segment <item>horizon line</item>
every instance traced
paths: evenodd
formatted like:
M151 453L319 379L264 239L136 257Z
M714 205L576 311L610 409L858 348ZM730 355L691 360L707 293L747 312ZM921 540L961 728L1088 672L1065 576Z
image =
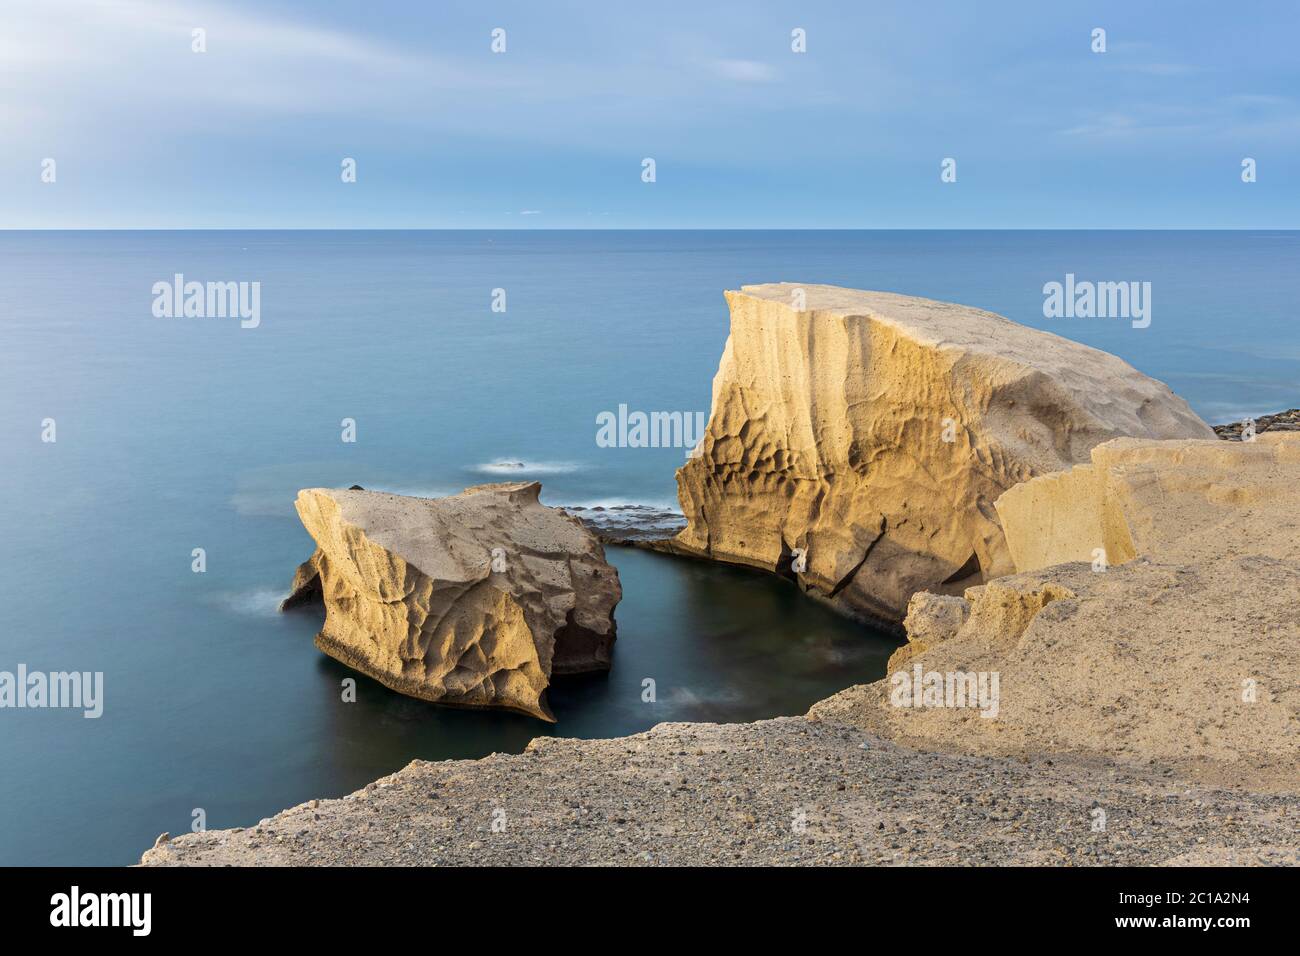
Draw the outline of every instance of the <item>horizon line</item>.
M0 226L0 233L35 232L391 232L516 232L523 233L546 232L1287 232L1300 232L1300 227L1085 227L1061 226L971 227L792 227L768 226L744 227L581 227L397 226L227 226L205 227L135 226Z

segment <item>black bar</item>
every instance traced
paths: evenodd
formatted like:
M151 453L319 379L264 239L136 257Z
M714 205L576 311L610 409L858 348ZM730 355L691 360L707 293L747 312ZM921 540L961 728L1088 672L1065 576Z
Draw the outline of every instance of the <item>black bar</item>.
M245 939L338 942L354 938L382 945L413 932L431 949L445 949L463 932L467 944L493 948L540 942L553 934L557 945L603 921L624 924L631 936L604 938L611 949L668 939L661 933L707 926L762 938L778 923L814 936L842 927L865 945L895 932L932 943L987 939L1023 931L1053 933L1039 941L1057 944L1095 938L1186 941L1194 935L1228 945L1262 931L1273 937L1294 927L1294 871L1267 868L1059 869L866 868L690 870L646 867L622 869L16 869L0 872L6 887L0 909L7 940L33 936L136 941L133 927L52 927L53 898L76 886L83 904L89 894L149 893L149 939L207 944Z

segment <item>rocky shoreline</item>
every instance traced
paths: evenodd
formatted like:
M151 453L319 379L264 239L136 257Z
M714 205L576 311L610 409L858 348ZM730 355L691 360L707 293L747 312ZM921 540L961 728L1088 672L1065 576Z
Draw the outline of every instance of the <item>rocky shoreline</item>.
M1272 431L1300 431L1300 409L1291 409L1279 413L1260 416L1254 419L1256 434ZM1216 434L1222 439L1240 441L1245 427L1244 420L1230 423L1212 426Z
M314 800L245 828L160 837L143 865L707 865L730 864L1300 865L1300 686L1300 433L1300 409L1258 418L1249 444L1242 423L1209 428L1172 391L1115 358L963 306L853 290L783 284L728 293L734 317L704 441L677 475L684 515L644 508L572 509L560 520L605 542L769 569L847 614L903 628L909 641L892 656L885 678L821 700L806 715L739 724L664 724L632 737L590 740L536 737L523 754L411 765L339 800ZM353 610L376 585L376 608L411 605L390 628L402 656L429 632L430 604L449 559L468 585L537 609L526 629L548 676L551 637L583 588L502 577L485 563L486 544L430 545L410 523L379 520L372 538L356 513L339 533L314 533L333 629L355 628L358 647L373 628ZM499 674L492 617L474 617L483 673ZM436 641L400 667L454 659ZM568 552L598 554L599 545L575 540Z

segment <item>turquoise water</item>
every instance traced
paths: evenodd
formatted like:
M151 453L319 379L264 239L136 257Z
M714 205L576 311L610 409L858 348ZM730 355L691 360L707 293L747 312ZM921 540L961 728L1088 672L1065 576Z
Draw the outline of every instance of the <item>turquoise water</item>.
M319 613L274 613L295 567L312 549L291 508L298 487L347 484L432 495L519 473L543 481L543 501L572 505L671 504L682 449L597 448L595 418L603 410L705 411L728 324L721 290L761 281L823 282L917 294L981 306L1115 353L1171 385L1211 422L1300 405L1300 233L842 232L320 232L0 233L0 443L4 492L0 497L0 669L104 671L104 717L86 721L78 711L0 709L0 863L129 863L163 830L188 830L194 807L206 810L208 827L245 825L305 798L343 794L416 758L468 757L520 749L537 732L596 737L637 731L663 720L740 720L798 712L838 688L880 676L893 641L841 620L769 576L612 548L625 590L613 673L555 687L556 727L509 715L447 710L399 697L362 678L357 704L340 703L339 682L348 672L312 647ZM1152 282L1152 325L1042 318L1042 285L1069 272L1084 280ZM261 326L242 330L234 319L155 319L152 286L178 272L193 280L261 282ZM357 442L340 442L341 419L357 421ZM207 573L191 572L192 548L206 550ZM656 680L657 702L641 701L642 679ZM57 443L40 441L45 418L56 420ZM490 311L495 288L506 289L506 312ZM495 467L501 459L525 463L522 472Z

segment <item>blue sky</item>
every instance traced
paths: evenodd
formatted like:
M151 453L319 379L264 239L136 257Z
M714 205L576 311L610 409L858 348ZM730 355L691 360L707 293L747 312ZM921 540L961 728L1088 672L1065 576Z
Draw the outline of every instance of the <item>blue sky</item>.
M477 2L298 0L46 0L11 3L0 14L0 226L11 228L1297 228L1300 221L1300 2L1071 2L1064 0L737 3ZM340 182L342 158L357 159L357 183ZM957 182L940 182L940 163L957 159ZM1244 157L1256 159L1258 182L1240 181ZM196 26L207 30L207 53L190 50ZM794 28L806 30L807 53L790 51ZM1092 53L1091 32L1106 29L1107 52ZM506 53L491 52L491 31L506 30ZM56 159L57 182L40 182L45 158ZM645 157L655 158L657 182L640 181Z

